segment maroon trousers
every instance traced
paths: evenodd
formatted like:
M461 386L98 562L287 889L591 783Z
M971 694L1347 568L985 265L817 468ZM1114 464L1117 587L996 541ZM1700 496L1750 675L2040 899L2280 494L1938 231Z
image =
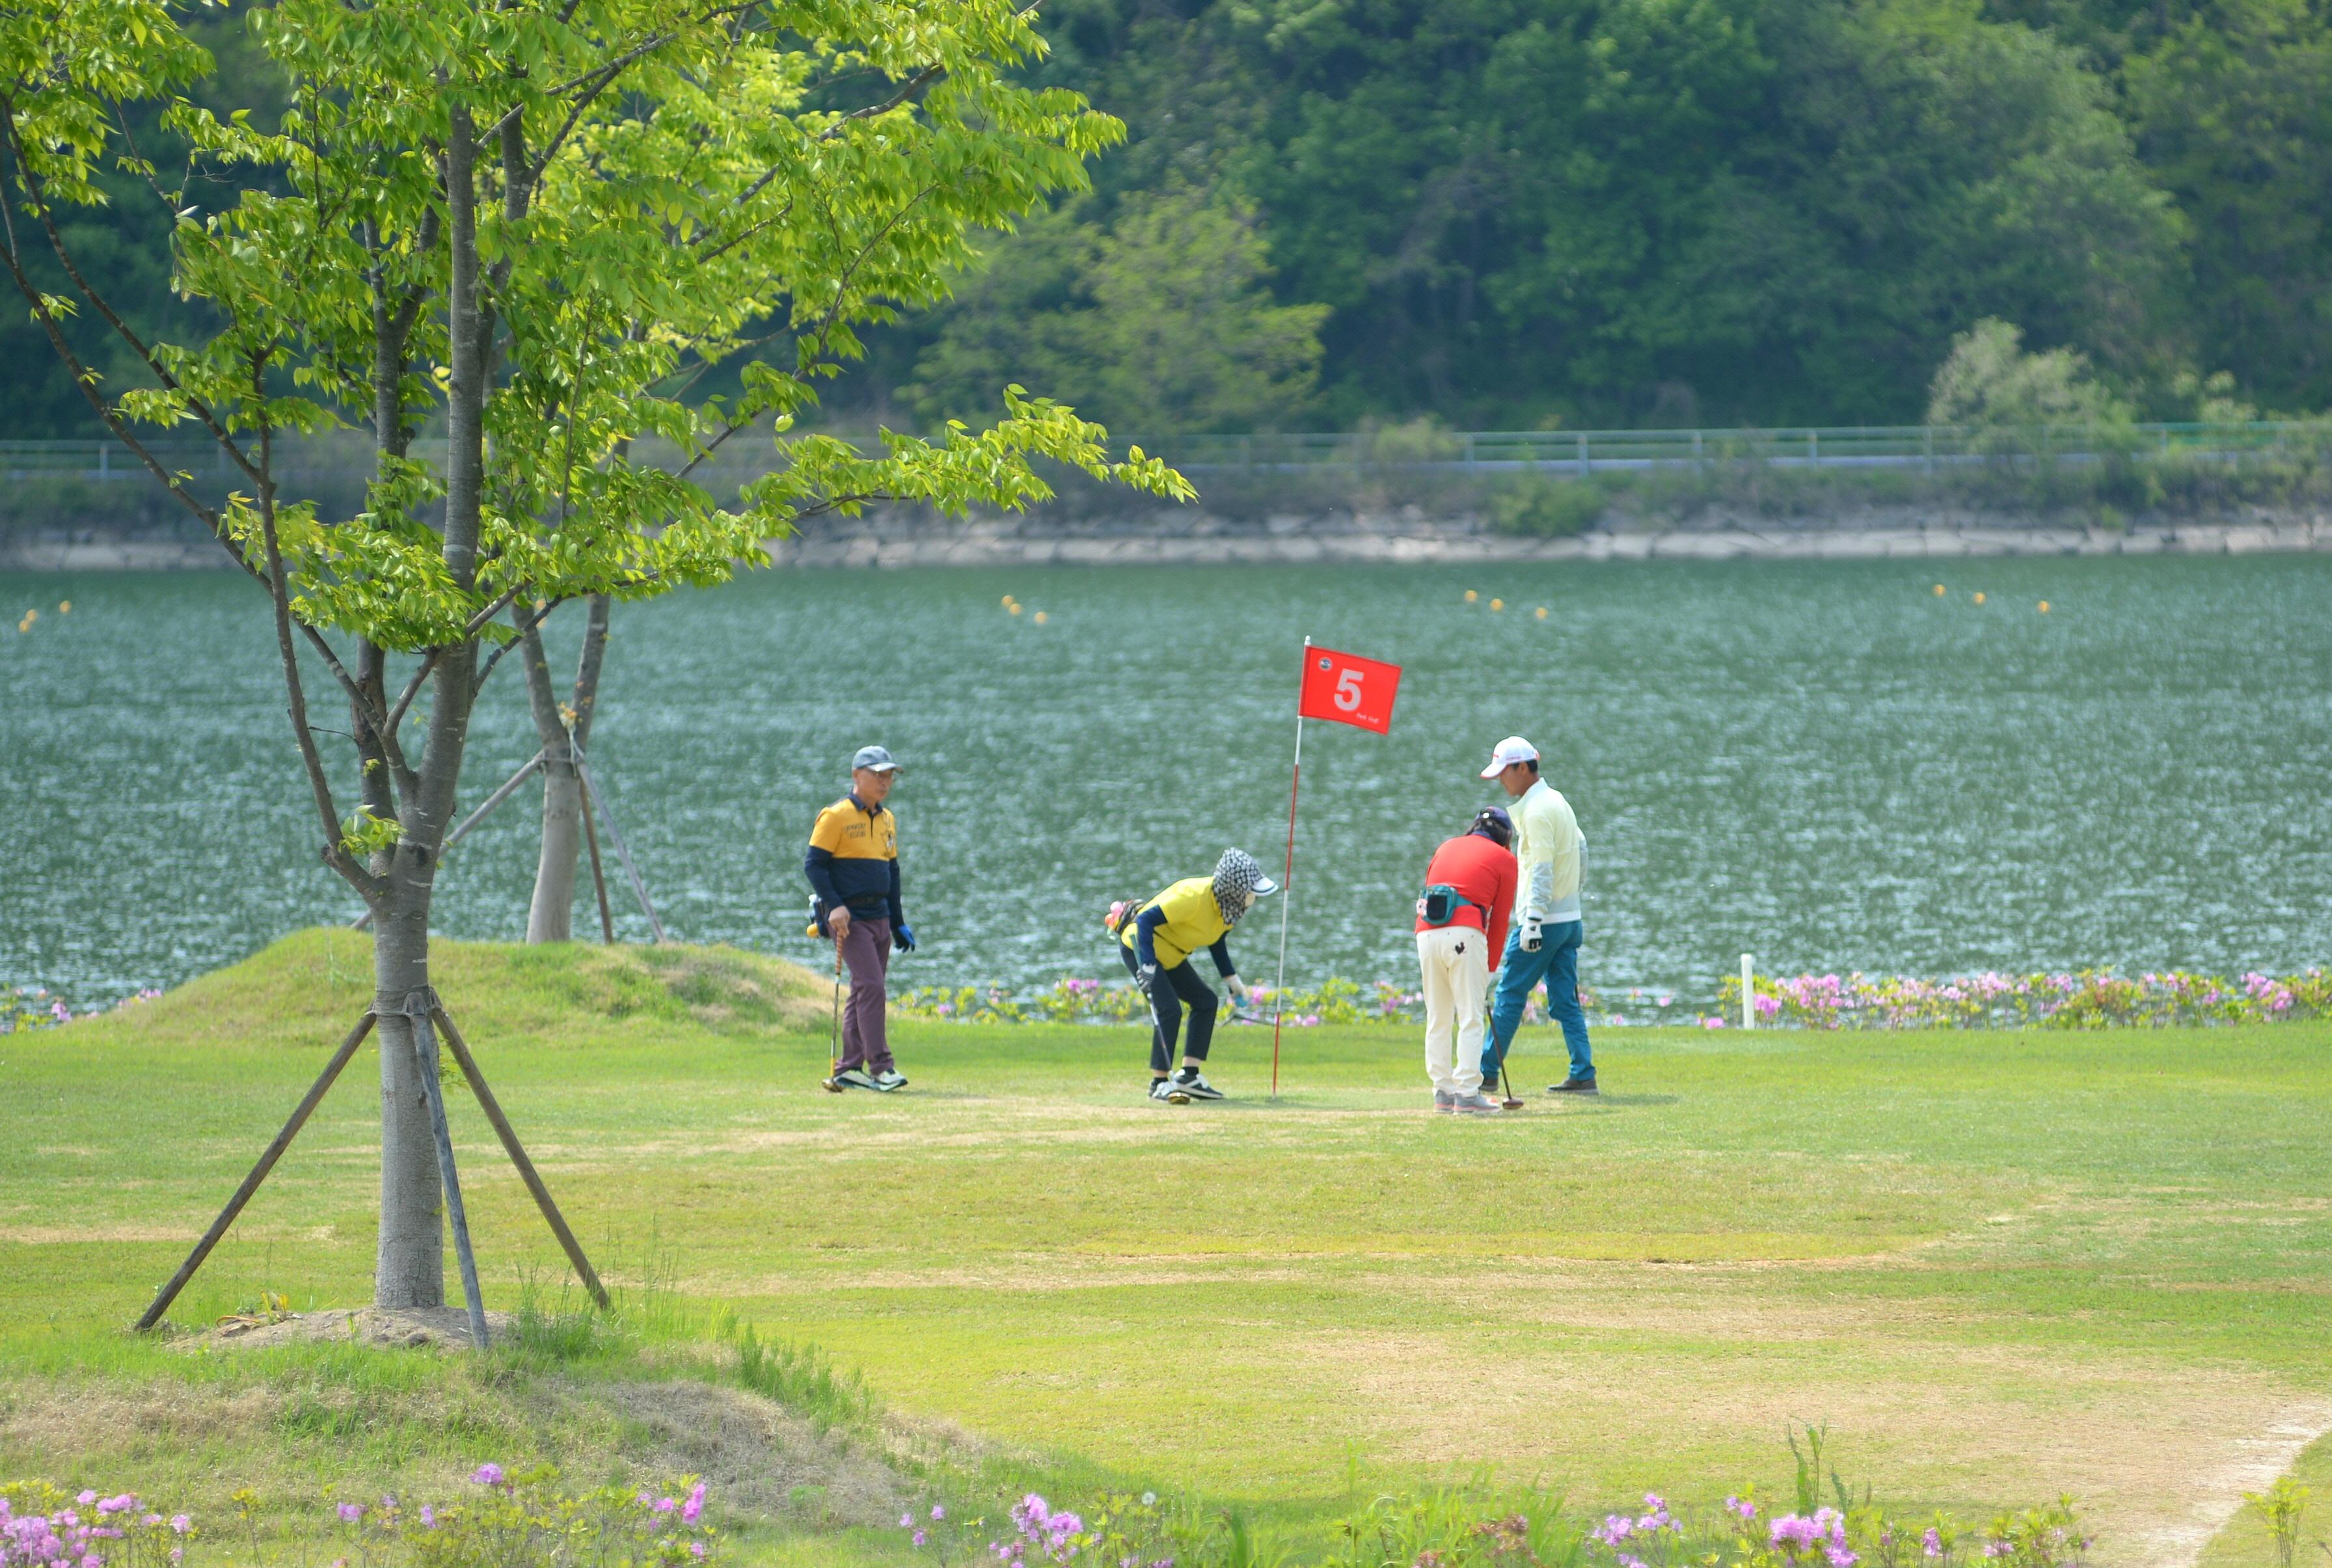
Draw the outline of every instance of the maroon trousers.
M841 954L851 979L842 1024L843 1047L837 1070L865 1067L878 1074L894 1067L886 1035L886 973L892 949L892 927L889 920L852 917Z

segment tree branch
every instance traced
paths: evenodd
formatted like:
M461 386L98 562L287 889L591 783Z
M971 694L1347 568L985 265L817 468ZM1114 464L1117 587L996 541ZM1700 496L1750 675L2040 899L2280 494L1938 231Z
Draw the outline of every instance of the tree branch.
M567 601L563 598L556 598L547 602L529 618L522 620L516 628L520 635L495 648L482 667L473 684L473 695L476 689L481 688L496 665L511 649L519 645L525 633L539 627L558 607Z
M186 390L158 360L151 349L84 277L56 227L36 172L24 158L13 111L13 100L0 100L0 124L5 124L8 145L20 178L32 199L30 210L40 224L57 259L78 292L92 305L165 388L184 397L186 406L204 425L225 452L255 485L261 480L257 470L203 400ZM15 248L12 221L10 235L11 250Z
M883 114L899 106L922 90L946 74L946 67L935 64L911 78L889 99L846 113L817 136L818 140L829 140L838 135L852 122Z
M272 607L279 654L283 668L291 720L324 834L322 858L372 905L384 887L380 880L356 862L340 842L341 831L328 779L311 732L293 636L286 573L276 530L274 493L272 473L272 426L263 411L264 353L256 351L251 356L255 397L263 405L259 429L262 477L258 496L258 511L267 562L266 579Z

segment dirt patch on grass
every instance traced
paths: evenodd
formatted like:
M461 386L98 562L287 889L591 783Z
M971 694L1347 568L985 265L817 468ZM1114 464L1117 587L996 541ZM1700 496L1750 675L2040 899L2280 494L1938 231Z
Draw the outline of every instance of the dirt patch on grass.
M387 1309L376 1307L229 1317L209 1330L177 1340L177 1348L204 1351L225 1348L263 1349L284 1344L324 1342L361 1343L377 1348L468 1348L472 1343L471 1325L464 1307L443 1306L433 1308ZM490 1312L485 1315L490 1343L509 1332L515 1319L510 1313Z
M795 1516L825 1527L891 1525L913 1496L912 1487L880 1456L860 1446L817 1435L807 1423L770 1401L743 1391L690 1381L618 1382L579 1390L578 1397L606 1403L634 1428L626 1447L658 1473L702 1475L725 1509L768 1520Z
M1596 1290L1556 1315L1532 1303L1505 1315L1534 1323L1544 1341L1517 1348L1508 1333L1484 1345L1473 1333L1328 1335L1288 1349L1314 1362L1351 1404L1383 1413L1378 1429L1389 1455L1420 1463L1579 1464L1567 1437L1597 1429L1613 1448L1658 1449L1687 1432L1699 1441L1755 1448L1798 1421L1826 1423L1850 1478L1900 1496L1907 1487L1974 1506L2031 1505L2066 1490L2080 1500L2098 1535L2095 1561L2114 1568L2184 1568L2239 1503L2332 1420L2332 1403L2295 1398L2289 1386L2263 1374L2170 1364L2155 1356L2069 1353L1993 1343L1949 1343L1858 1308L1804 1304L1621 1300Z

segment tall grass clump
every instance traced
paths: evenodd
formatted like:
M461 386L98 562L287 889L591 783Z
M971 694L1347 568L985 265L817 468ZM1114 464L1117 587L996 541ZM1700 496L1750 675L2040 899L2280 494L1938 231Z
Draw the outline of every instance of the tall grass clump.
M826 1353L817 1346L781 1340L763 1341L749 1324L733 1329L731 1337L737 1352L737 1376L741 1385L800 1414L822 1435L834 1430L861 1430L872 1425L878 1410L876 1399L859 1372L837 1370Z

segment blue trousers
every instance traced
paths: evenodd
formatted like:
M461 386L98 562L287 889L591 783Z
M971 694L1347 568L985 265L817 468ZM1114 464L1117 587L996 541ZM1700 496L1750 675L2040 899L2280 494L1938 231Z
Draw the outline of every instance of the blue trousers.
M1518 920L1512 928L1498 971L1489 1034L1484 1044L1483 1076L1485 1085L1494 1082L1522 1019L1532 990L1544 983L1550 1016L1561 1025L1569 1055L1569 1077L1591 1080L1595 1076L1587 1028L1577 990L1577 961L1583 936L1583 923L1575 921L1543 927L1541 949L1534 953L1521 949L1521 925Z

